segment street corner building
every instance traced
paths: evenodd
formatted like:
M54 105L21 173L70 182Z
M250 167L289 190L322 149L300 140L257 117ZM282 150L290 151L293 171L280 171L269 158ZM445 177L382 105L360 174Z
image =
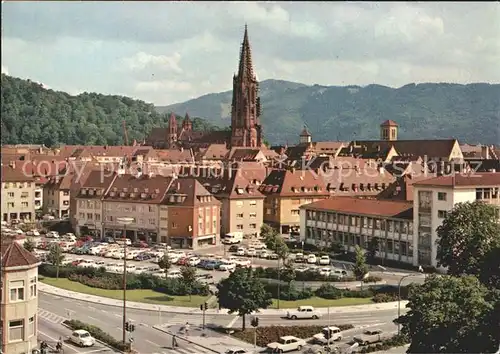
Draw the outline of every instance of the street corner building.
M29 252L24 249L19 243L9 239L2 239L1 248L1 267L0 310L1 347L2 353L9 354L18 354L31 353L32 350L37 348L37 321L38 299L37 289L39 260Z

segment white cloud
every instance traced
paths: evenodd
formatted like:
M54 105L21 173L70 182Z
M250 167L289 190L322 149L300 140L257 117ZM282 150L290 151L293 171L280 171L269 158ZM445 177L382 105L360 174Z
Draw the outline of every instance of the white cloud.
M170 71L177 73L181 73L183 71L179 65L181 60L181 55L177 52L170 56L164 55L154 55L143 52L137 52L134 56L129 58L125 58L123 61L127 68L134 71L137 70L151 69L155 70Z
M1 65L1 73L3 74L7 74L8 76L9 72L9 71L7 67L3 65Z
M244 23L248 25L255 69L261 80L270 78L325 85L363 85L374 83L396 87L412 82L500 82L500 35L500 3L462 3L324 2L292 3L235 2L215 3L165 2L150 3L140 2L81 3L45 2L34 3L8 2L3 6L2 59L2 73L6 67L11 74L47 84L54 89L75 93L86 91L127 95L158 104L179 102L211 92L219 92L231 89L232 75L237 68ZM114 13L111 22L108 13Z

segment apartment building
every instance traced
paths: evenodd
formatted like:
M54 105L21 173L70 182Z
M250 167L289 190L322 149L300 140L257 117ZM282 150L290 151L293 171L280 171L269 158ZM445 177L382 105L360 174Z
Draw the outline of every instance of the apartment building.
M134 241L141 240L148 242L158 242L159 228L160 206L168 190L170 185L173 181L173 177L154 176L139 174L135 175L127 174L117 174L110 184L102 199L103 217L104 222L103 229L104 235L113 237L122 235L124 231L124 227L118 222L118 218L126 216L134 218L134 222L126 226L126 233L127 237Z
M301 219L301 239L306 243L326 248L334 244L342 244L349 251L353 252L356 245L366 249L373 238L377 238L378 244L377 256L384 259L394 260L411 264L413 263L413 203L403 201L382 201L370 199L362 199L350 197L334 197L305 205L300 207Z
M117 176L115 173L111 174L106 174L99 170L95 170L90 172L84 183L75 195L75 210L73 219L75 220L75 232L79 235L89 235L97 239L101 239L103 235L103 229L104 223L102 202L104 195L108 192L109 188Z
M14 162L10 162L9 165L2 165L2 175L1 179L2 183L1 202L1 208L2 220L8 222L15 220L35 220L35 192L36 188L35 179L31 174L24 173L23 169Z
M0 288L0 308L1 352L7 354L20 354L31 353L32 350L37 348L37 321L38 299L37 295L38 269L39 262L35 257L16 242L7 243L7 240L2 240L1 251L1 267L2 265Z
M44 186L43 193L43 198L44 202L43 209L44 214L49 214L60 219L69 217L70 211L70 193L73 176L70 174L63 173L65 174L49 177Z
M461 174L446 176L441 176L418 182L413 185L414 195L413 201L414 205L414 233L417 237L414 238L413 257L414 265L426 265L437 266L436 256L437 252L436 241L438 237L436 230L441 224L447 213L452 210L457 203L466 202L472 202L478 200L495 205L500 206L500 173L490 172L483 173Z
M195 250L205 246L214 246L219 244L220 217L221 213L221 204L196 178L180 178L172 181L162 202L160 208L160 230L162 237L162 241L167 243L174 248L187 248Z

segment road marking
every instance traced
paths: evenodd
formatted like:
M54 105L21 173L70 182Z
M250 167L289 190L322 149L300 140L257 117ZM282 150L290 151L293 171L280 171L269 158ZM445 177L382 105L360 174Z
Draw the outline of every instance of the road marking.
M145 341L155 346L160 347L162 346L156 343L146 339Z
M45 310L41 308L38 308L38 312L37 310L38 317L52 323L57 324L63 323L66 319L66 318L53 313L49 311Z
M109 351L111 349L107 348L101 348L97 349L89 351L86 351L83 353L87 354L92 353L96 353L105 351Z
M139 326L148 327L149 327L149 325L145 323L139 323Z
M239 318L241 316L235 316L229 323L226 327L228 328L232 328L232 327L236 322Z
M57 342L59 339L54 338L43 332L39 330L38 329L38 333L39 333L55 342ZM75 347L70 346L64 342L62 342L63 346L65 346L77 353L83 353L74 348Z
M123 316L121 315L116 313L112 314L116 317L120 318L121 317Z
M99 322L104 322L100 320L91 316L87 316L88 318Z

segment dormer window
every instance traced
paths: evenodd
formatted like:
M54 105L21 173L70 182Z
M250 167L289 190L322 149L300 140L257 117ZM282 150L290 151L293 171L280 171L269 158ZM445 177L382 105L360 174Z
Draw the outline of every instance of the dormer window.
M144 191L144 193L149 193L149 189L147 188L145 188Z
M118 191L118 188L117 187L113 187L113 191L116 192Z
M386 189L386 183L382 183L382 189Z
M371 183L368 183L367 185L367 189L368 191L372 191L372 187Z
M138 188L133 188L133 192L136 193L138 193L139 189L138 191Z
M301 191L304 192L306 192L306 188L305 187L301 187Z
M111 191L109 194L110 197L115 197L116 193L115 191Z
M93 191L92 189L88 191L88 193L90 196L94 195L94 189Z
M124 193L127 193L128 192L128 188L126 187L124 187L123 190Z
M380 188L379 184L377 183L375 183L375 190L379 190Z
M141 197L142 199L146 199L147 198L147 194L145 193L141 193Z
M169 197L169 203L174 203L176 200L176 198L172 195L170 196Z
M136 197L136 193L132 193L134 192L130 193L130 198L135 198Z
M315 186L314 189L314 191L318 192L319 190L319 186Z
M86 195L87 194L87 190L86 189L82 189L81 192L82 195Z
M126 194L125 192L120 192L120 197L124 198Z
M244 189L242 188L238 188L240 187L236 188L237 195L238 194L240 195L244 193Z
M153 199L155 199L159 196L156 194L152 194L151 197Z
M160 193L160 190L159 189L155 189L155 193L158 194Z

